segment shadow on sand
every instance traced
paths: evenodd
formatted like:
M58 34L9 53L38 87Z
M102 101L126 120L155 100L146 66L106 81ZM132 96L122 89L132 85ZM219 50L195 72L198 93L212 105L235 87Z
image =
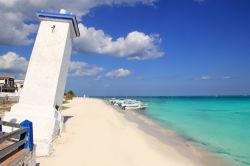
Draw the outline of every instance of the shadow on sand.
M72 116L64 116L64 123L65 123L70 119L74 117Z

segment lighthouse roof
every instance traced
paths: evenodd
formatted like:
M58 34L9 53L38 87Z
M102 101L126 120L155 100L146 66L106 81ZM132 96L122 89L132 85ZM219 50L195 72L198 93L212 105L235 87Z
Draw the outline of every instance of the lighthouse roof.
M76 17L76 15L72 14L64 13L48 12L44 11L40 11L35 13L37 14L37 15L40 20L50 20L54 21L69 22L72 24L74 30L75 36L75 37L79 37L80 35L80 33L77 20Z

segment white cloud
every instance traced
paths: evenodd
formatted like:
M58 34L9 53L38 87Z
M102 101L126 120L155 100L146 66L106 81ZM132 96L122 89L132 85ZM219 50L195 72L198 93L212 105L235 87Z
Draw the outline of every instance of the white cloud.
M232 79L232 76L222 76L218 77L210 76L202 76L197 79L199 80L223 80Z
M134 6L138 4L152 5L158 0L100 0L96 1L92 0L79 0L75 1L61 0L59 4L58 1L44 0L0 0L0 18L1 16L0 29L1 34L0 37L0 44L26 45L32 43L32 39L28 38L30 34L36 31L36 26L33 24L28 24L27 21L33 21L36 19L35 15L35 11L43 10L48 11L58 11L62 8L74 13L81 17L89 12L89 10L95 7L103 5L109 6L118 5L123 5Z
M91 65L85 62L76 61L72 61L74 62L71 62L69 71L70 75L79 77L90 76L95 76L99 74L99 73L103 71L103 68L102 67L94 66L96 65Z
M28 65L28 61L23 57L22 57L14 52L9 52L1 56L0 57L0 75L10 76L20 78L24 78L24 76L26 72Z
M14 78L19 78L23 79L25 76L27 69L29 61L14 52L9 52L1 56L0 57L0 75L7 76L16 77ZM95 76L99 74L103 71L103 68L95 65L91 65L85 62L75 61L74 61L70 63L69 74L73 76L83 77L84 76ZM102 77L100 76L96 77L99 79Z
M1 31L0 40L0 44L5 45L27 45L32 43L33 41L33 39L29 38L29 35L36 32L37 28L37 25L31 24L26 24L23 22L23 18L22 14L11 12L7 11L7 12L1 10L1 6L0 8L0 15L1 19L0 24L0 33Z
M77 14L80 18L89 12L89 10L95 7L103 5L109 6L118 5L123 5L134 6L138 4L151 5L155 5L153 4L159 0L100 0L96 1L90 0L69 1L63 0L58 3L57 1L43 0L0 0L0 15L1 19L0 26L0 44L5 45L30 45L34 40L29 36L37 31L38 25L29 22L36 20L35 11L43 10L50 11L58 11L63 8L70 12ZM74 49L80 53L92 53L108 55L130 59L141 60L157 58L163 56L164 52L160 51L159 44L162 40L158 34L147 35L142 32L134 31L129 33L125 36L114 39L108 35L102 30L97 30L93 27L86 28L83 24L78 24L81 32L81 38L76 39Z
M126 58L130 60L141 60L152 59L160 57L164 55L164 52L160 51L159 44L161 42L161 38L157 34L151 35L147 35L142 32L135 31L131 32L125 37L120 37L115 40L111 37L109 35L105 34L103 30L97 30L93 27L86 28L83 24L79 24L79 28L80 30L81 36L75 40L74 50L75 50L79 53L93 53L109 55L116 57Z
M106 77L113 78L127 77L128 76L131 74L131 71L127 69L120 68L115 70L114 70L107 73L106 72Z
M209 76L202 76L198 79L203 80L210 80L214 78L210 76Z

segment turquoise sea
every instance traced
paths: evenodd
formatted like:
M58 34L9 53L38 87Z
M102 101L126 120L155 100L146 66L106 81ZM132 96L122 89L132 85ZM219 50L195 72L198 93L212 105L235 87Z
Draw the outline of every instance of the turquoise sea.
M143 101L149 105L149 108L141 112L143 114L152 119L159 124L172 129L185 138L191 141L199 144L205 148L217 153L222 156L233 160L244 166L246 165L250 165L250 97L143 97L138 99Z

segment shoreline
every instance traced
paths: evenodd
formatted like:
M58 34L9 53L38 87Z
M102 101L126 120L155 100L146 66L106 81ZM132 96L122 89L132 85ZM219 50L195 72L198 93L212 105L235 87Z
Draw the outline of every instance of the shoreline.
M126 119L133 122L138 124L139 126L138 127L146 133L153 136L163 143L172 146L185 156L205 166L212 166L210 165L217 166L232 166L239 165L233 161L232 160L219 155L212 151L203 147L197 142L190 141L184 138L184 136L179 134L179 133L170 128L166 126L163 126L148 117L142 113L140 113L137 111L125 111L119 107L114 106L110 104L103 99L101 100L104 100L106 104L117 110L119 113L123 114Z
M125 111L119 107L113 106L103 99L105 103L124 115L124 117L128 120L138 124L140 129L144 131L146 133L155 137L156 138L161 142L175 147L178 151L187 157L205 166L212 166L210 165L217 166L232 166L237 165L235 162L228 158L223 157L208 149L206 149L197 142L191 141L188 140L177 132L170 128L166 126L163 126L148 117L142 113L140 113L137 111Z
M171 130L170 129L166 130L160 127L151 120L143 118L134 113L125 114L119 111L107 103L102 99L90 98L75 98L69 103L65 105L68 108L62 111L62 113L65 117L65 130L53 143L54 149L55 149L52 155L47 157L40 157L36 159L41 166L46 165L94 165L104 165L111 166L120 165L118 166L139 165L150 166L155 165L159 166L163 165L184 166L218 165L231 166L230 164L220 158L213 156L202 150L198 150L198 147L193 146L182 139Z

